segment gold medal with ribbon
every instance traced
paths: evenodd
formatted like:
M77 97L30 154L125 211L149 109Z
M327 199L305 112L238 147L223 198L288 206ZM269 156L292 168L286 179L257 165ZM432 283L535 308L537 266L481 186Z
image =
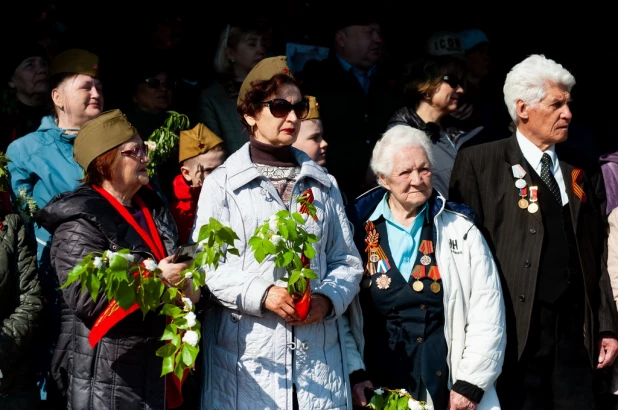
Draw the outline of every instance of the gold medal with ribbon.
M365 288L369 288L372 283L372 276L378 273L382 273L380 286L377 286L381 289L386 289L390 283L386 284L386 279L382 277L389 278L384 274L391 268L387 257L379 243L380 234L376 231L375 226L372 221L367 221L365 226L366 234L365 240L366 246L365 251L367 254L367 263L364 271L364 275L360 285Z

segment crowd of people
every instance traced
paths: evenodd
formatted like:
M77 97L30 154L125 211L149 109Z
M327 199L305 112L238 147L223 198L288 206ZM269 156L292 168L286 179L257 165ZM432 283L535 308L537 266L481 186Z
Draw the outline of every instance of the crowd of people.
M102 58L91 50L70 45L53 50L37 40L15 42L5 63L0 121L0 409L338 409L383 408L388 392L395 390L411 409L439 410L618 409L618 193L614 154L595 156L568 142L570 130L581 139L587 130L572 126L574 75L559 62L540 54L528 55L512 67L501 84L492 76L490 38L480 29L431 34L425 52L397 71L388 66L380 22L366 13L344 17L332 29L333 46L325 59L308 61L302 70L293 73L285 55L272 55L272 33L262 21L228 23L221 32L212 65L213 81L198 89L167 52L147 53L128 78L126 98L107 106ZM196 305L201 328L200 351L189 373L162 375L165 317L154 312L128 314L110 326L94 346L89 337L110 306L109 294L84 292L85 283L65 283L88 254L125 251L140 265L153 260L166 287L179 286L184 296L178 308ZM186 272L192 261L174 259L179 246L200 243L201 230L214 219L237 234L232 251L214 265L203 265L207 285L195 287ZM175 147L151 170L157 145L150 138L179 109L191 123L173 135ZM254 252L255 243L278 250L299 223L312 245L274 257ZM305 293L290 292L295 280L305 281ZM282 222L283 215L299 212L301 221ZM284 265L301 263L294 280ZM152 36L164 44L166 23ZM310 301L307 313L299 309L299 298Z

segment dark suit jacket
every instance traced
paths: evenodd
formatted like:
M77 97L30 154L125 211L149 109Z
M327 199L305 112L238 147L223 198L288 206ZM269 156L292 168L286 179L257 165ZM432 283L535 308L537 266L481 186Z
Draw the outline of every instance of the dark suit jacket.
M509 138L464 149L459 152L454 165L450 182L450 200L470 206L477 215L479 224L493 253L502 276L507 317L508 349L513 355L516 344L517 358L521 357L529 333L530 321L535 294L544 233L541 210L532 214L518 207L519 192L515 185L511 167L519 163L527 173L524 179L531 186L530 172L535 172L526 161L514 135ZM604 257L607 244L607 222L605 216L605 193L603 179L598 164L588 162L583 156L564 151L559 143L556 149L567 191L584 281L586 301L585 320L585 343L593 367L597 361L596 342L599 332L609 331L616 334L618 319ZM579 184L586 194L586 201L582 202L572 191L572 172L577 167L584 171L583 181Z
M403 106L403 99L394 74L386 65L379 65L372 75L368 95L364 93L358 80L352 73L344 70L333 50L327 59L306 68L299 76L303 93L315 96L320 107L320 115L324 129L324 137L329 145L327 151L327 169L337 180L341 189L350 201L374 185L365 184L365 178L374 144L386 130L387 122L397 108Z

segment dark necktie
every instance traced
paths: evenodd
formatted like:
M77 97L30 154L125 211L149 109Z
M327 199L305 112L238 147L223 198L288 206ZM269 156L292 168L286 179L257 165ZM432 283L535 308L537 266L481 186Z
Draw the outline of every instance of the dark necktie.
M542 164L540 177L544 182L560 205L562 205L562 200L560 190L555 178L551 170L553 166L552 158L546 152L542 156L541 163Z

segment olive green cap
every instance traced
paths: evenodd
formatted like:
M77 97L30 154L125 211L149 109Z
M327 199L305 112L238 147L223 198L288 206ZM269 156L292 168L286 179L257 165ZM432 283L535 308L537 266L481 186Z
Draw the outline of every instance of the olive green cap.
M88 121L82 126L77 135L74 142L74 157L77 163L86 171L92 161L102 154L126 142L139 132L135 129L120 110L116 109L103 112L93 119Z
M294 78L287 64L287 56L276 56L274 57L264 58L254 66L242 83L237 100L237 106L239 106L243 101L247 93L251 88L254 83L269 80L274 76L278 74L286 74L291 77Z
M50 76L61 73L67 73L82 74L94 77L98 77L99 65L99 60L98 56L86 50L80 49L69 49L57 55L52 61L49 73Z
M184 160L198 156L209 151L218 145L223 144L223 140L202 123L198 123L193 129L180 131L179 138L179 163L182 163Z

